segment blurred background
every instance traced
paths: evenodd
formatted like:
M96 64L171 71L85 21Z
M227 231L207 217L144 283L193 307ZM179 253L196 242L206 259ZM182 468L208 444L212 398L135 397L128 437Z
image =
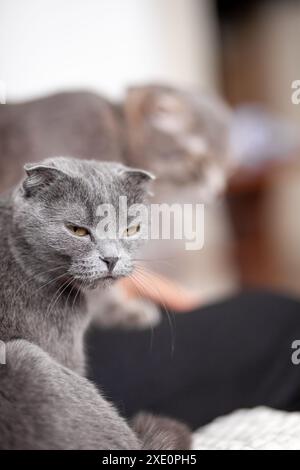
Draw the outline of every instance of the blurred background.
M13 102L29 99L62 90L89 89L118 100L129 85L152 82L161 82L185 88L219 94L232 106L234 113L231 127L232 157L237 168L229 182L224 201L218 202L207 211L205 247L197 256L197 267L190 282L199 285L203 301L210 301L228 294L242 287L262 286L300 295L300 219L298 215L300 203L300 149L299 140L300 106L292 103L292 82L300 78L300 58L298 47L300 40L300 2L295 0L249 0L245 2L229 0L70 0L56 0L0 0L0 79L6 86L7 100Z

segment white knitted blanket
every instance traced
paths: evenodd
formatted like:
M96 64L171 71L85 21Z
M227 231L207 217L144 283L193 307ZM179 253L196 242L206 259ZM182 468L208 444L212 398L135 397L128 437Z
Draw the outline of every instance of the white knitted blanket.
M193 450L300 450L300 412L289 413L261 407L250 410L239 410L227 416L219 418L210 424L199 429L194 435Z

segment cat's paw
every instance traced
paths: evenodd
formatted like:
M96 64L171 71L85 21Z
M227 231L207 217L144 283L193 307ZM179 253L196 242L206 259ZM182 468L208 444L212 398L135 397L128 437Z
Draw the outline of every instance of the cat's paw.
M126 302L123 313L122 318L122 327L132 329L145 329L156 326L160 322L161 318L161 313L158 307L154 303L140 299L133 299Z
M156 416L146 413L141 412L133 418L132 423L133 428L142 443L142 449L147 450L187 450L191 449L191 431L186 425L176 420L160 416Z
M160 310L154 303L140 299L124 299L120 302L108 304L103 308L100 311L95 317L96 322L100 327L109 328L138 329L147 329L155 326L160 322L161 316Z

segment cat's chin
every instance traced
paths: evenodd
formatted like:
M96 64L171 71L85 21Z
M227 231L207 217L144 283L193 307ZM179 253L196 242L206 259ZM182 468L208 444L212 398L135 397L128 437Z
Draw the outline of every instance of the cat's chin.
M94 280L84 281L86 282L81 283L80 288L83 290L93 290L98 288L99 289L104 289L108 288L120 278L122 276L114 276L116 277L110 276L106 276L108 277L98 278Z

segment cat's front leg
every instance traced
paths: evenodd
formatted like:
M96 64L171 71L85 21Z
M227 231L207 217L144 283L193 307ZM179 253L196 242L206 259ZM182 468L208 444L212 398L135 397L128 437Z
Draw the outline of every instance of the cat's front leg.
M0 449L113 449L140 449L140 443L133 432L110 403L106 401L89 381L54 360L38 346L24 340L14 340L6 344L6 364L0 366Z

